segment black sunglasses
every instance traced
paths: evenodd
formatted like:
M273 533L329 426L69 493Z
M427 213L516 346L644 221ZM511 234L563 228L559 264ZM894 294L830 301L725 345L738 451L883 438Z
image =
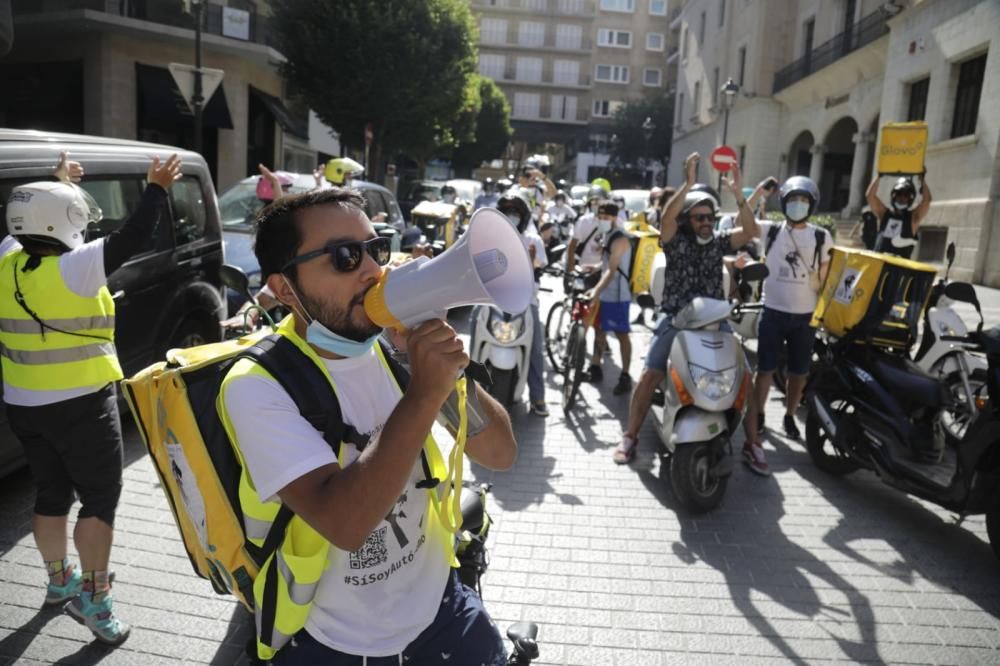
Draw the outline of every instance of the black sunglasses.
M348 273L356 270L360 267L365 253L372 257L379 266L385 266L389 262L391 255L391 239L383 237L378 237L364 241L345 241L331 242L321 249L315 250L295 257L289 261L282 267L281 272L285 272L290 267L310 260L325 254L329 254L334 267L338 272Z
M698 214L694 215L690 215L690 219L695 222L700 222L715 221L715 216L710 214Z

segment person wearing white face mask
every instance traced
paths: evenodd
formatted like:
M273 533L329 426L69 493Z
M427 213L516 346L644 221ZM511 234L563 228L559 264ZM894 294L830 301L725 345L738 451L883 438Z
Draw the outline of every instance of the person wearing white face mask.
M738 227L729 233L716 234L714 228L719 202L710 189L695 183L700 155L692 152L685 160L686 181L668 201L661 218L660 239L666 259L663 296L660 304L664 315L656 329L645 360L645 367L632 395L627 426L613 456L615 463L624 464L634 459L638 432L650 408L655 390L666 376L666 367L676 330L672 326L673 318L696 297L723 299L723 258L760 234L752 211L742 193L742 182L739 167L733 166L731 179L723 179L738 204Z
M820 195L816 184L807 177L793 176L781 186L780 195L786 223L758 222L765 261L770 273L764 284L764 309L760 320L758 338L758 371L756 379L755 400L750 401L747 418L744 423L748 444L759 448L758 437L764 426L763 416L759 406L765 404L774 372L777 368L782 345L787 344L788 387L784 432L790 439L799 440L801 436L794 415L801 400L811 362L815 333L810 323L818 298L818 293L829 269L829 253L833 245L829 232L807 222L818 206ZM757 458L749 455L747 461L753 469Z
M909 178L899 178L891 190L891 207L886 207L879 198L877 193L881 176L876 176L867 190L866 197L868 205L879 221L879 232L874 249L878 252L891 254L909 259L919 239L919 225L928 213L932 198L926 179L926 169L921 177L920 203L914 207L917 194L914 184Z

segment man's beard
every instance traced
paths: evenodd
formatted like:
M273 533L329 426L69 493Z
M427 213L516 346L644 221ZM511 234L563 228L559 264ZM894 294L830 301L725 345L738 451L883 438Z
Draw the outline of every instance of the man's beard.
M301 305L305 308L308 314L332 332L345 338L362 343L383 330L373 323L368 326L357 326L351 319L351 313L356 305L363 305L365 291L352 299L346 308L341 308L334 305L325 305L305 294L297 283L296 290L301 301Z

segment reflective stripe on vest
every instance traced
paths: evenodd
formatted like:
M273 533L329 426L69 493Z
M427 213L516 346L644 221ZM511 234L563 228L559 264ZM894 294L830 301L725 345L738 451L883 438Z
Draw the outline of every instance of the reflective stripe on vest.
M112 297L105 285L93 296L82 296L72 291L63 278L60 268L60 256L42 257L37 267L27 272L23 270L30 257L22 250L16 250L0 258L0 338L3 381L12 396L21 390L43 395L50 391L55 401L61 400L66 391L103 385L122 379L122 372L116 355L114 343L115 309ZM18 285L27 307L47 326L43 328L17 301L15 294Z
M257 631L257 652L260 659L269 660L305 625L322 575L326 569L332 549L329 542L299 517L295 516L288 525L284 539L276 552L262 566L254 581L254 612ZM261 502L253 485L239 446L233 446L242 467L239 492L247 539L261 547L280 506L280 501ZM453 535L444 528L433 504L439 501L435 489L428 489L424 526L428 539L438 540L446 553L452 553L451 566L457 566L453 551ZM276 567L278 582L277 604L269 645L261 642L264 584L270 567ZM238 442L222 396L230 379L246 375L271 376L251 359L241 359L232 368L223 382L219 399L220 415L231 442ZM339 401L337 389L318 356L295 332L293 319L290 315L279 326L278 333L285 336L322 369ZM433 476L444 480L447 471L439 450L429 450L427 455ZM375 350L387 373L391 371L380 347L376 345ZM339 462L343 467L346 447L341 446ZM437 446L429 436L424 447Z

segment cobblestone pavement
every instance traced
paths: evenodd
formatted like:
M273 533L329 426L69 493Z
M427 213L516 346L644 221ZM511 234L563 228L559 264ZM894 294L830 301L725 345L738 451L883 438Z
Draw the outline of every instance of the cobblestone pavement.
M558 407L560 378L547 378L551 418L539 419L518 406L514 418L521 454L512 472L495 475L473 467L469 476L493 483L491 565L482 585L487 605L500 625L530 619L540 624L541 664L610 665L864 662L964 664L1000 664L1000 566L987 543L982 516L957 524L954 515L883 486L868 472L835 479L815 469L802 446L771 432L764 444L774 476L761 479L738 464L721 508L703 517L681 513L661 472L658 439L650 422L642 429L638 458L629 466L615 466L610 459L627 409L627 398L610 395L617 372L609 366L603 387L584 386L579 406L566 418ZM57 610L40 610L44 575L30 533L31 483L25 471L6 478L0 490L0 663L134 664L238 662L251 630L246 615L231 599L214 595L209 584L193 575L154 472L133 427L129 424L125 484L113 555L116 608L135 628L129 641L115 651L90 643L88 631ZM781 405L776 398L767 405L769 423L780 423ZM635 335L636 350L644 349L647 330ZM637 376L642 354L637 351L632 375Z

